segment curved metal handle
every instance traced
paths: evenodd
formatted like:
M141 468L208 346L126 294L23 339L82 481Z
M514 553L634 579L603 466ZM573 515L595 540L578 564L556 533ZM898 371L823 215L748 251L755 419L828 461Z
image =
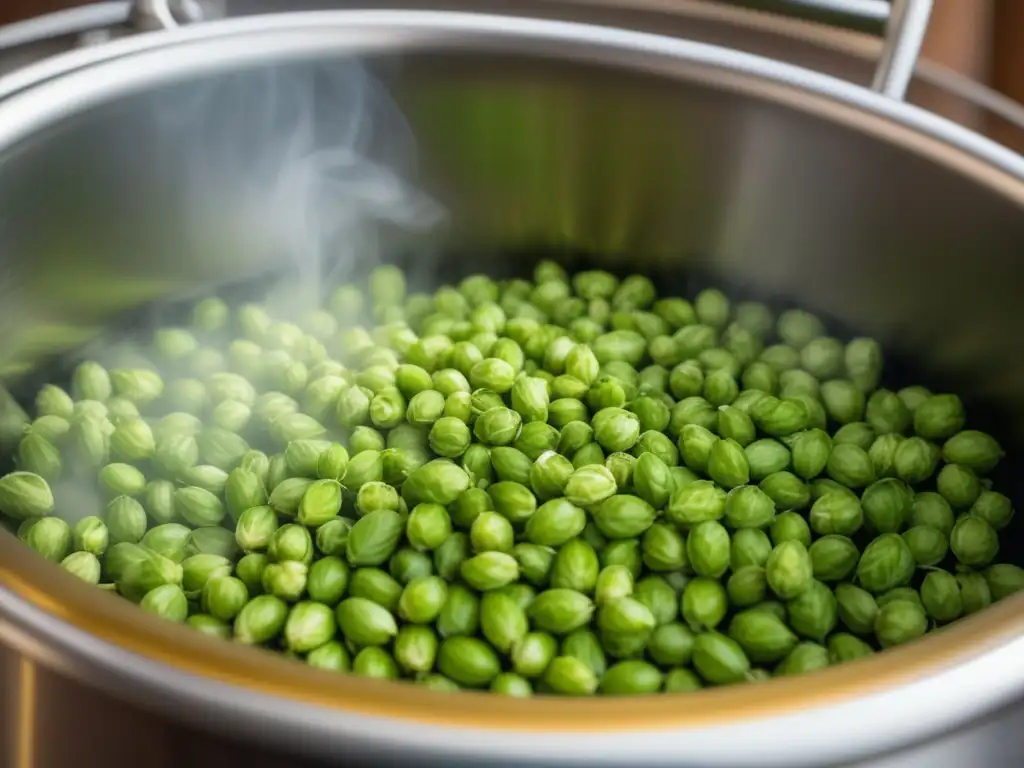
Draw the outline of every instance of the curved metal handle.
M893 99L902 100L913 76L915 67L928 26L934 0L781 0L772 4L772 11L779 12L779 4L792 8L795 16L798 9L811 13L855 19L862 24L884 24L884 39L881 53L872 82L872 89Z
M886 25L885 39L872 84L873 89L891 98L903 100L913 73L928 26L934 0L893 0Z

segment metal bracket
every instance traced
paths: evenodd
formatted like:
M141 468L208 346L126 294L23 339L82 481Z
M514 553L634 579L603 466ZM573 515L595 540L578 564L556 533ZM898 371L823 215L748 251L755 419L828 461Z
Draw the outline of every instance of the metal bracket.
M134 0L129 17L129 24L139 31L150 31L164 29L169 29L203 20L204 16L203 9L197 0Z
M928 26L934 0L893 0L886 25L885 39L872 84L873 89L891 98L902 100L912 77Z

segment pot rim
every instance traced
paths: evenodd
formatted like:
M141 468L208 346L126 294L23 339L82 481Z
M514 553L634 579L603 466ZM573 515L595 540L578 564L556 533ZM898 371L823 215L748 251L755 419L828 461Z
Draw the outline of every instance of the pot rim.
M774 756L794 765L794 750L819 762L826 755L850 755L948 729L1007 700L1024 684L1024 596L1014 597L905 647L800 678L716 690L619 700L511 699L483 694L440 696L420 688L325 674L262 651L219 641L154 618L75 579L35 555L11 535L0 535L0 637L6 620L44 643L46 659L66 667L81 663L178 698L208 712L212 701L232 712L262 717L243 726L269 731L293 728L330 743L388 745L393 749L499 755L509 759L603 762L622 759L679 760L679 734L685 731L688 757L735 766L741 754L763 765ZM448 12L336 11L310 12L232 19L130 38L42 62L0 80L0 151L72 112L127 91L230 64L337 52L372 53L465 48L596 62L683 79L693 79L823 117L866 132L952 168L1024 207L1024 158L948 120L820 73L706 44L582 24ZM788 752L778 744L778 729L798 715L804 726ZM814 733L803 732L810 707L820 722ZM453 729L476 736L452 740ZM277 722L267 723L268 707Z

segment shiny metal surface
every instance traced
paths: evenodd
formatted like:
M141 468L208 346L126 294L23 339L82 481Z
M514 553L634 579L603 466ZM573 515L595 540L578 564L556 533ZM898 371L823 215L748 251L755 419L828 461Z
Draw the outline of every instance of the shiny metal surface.
M567 244L592 250L602 262L661 270L684 282L690 268L741 281L750 292L799 300L857 329L881 335L896 351L930 350L921 370L1001 409L1008 444L1024 434L1018 394L1024 381L1024 343L1016 332L1024 226L1024 160L940 119L837 80L714 47L582 26L456 15L380 12L251 19L121 41L0 80L8 99L0 107L0 210L6 211L0 244L7 263L0 317L8 371L29 370L42 354L103 326L120 309L275 264L289 243L271 227L279 201L261 187L249 155L219 166L212 185L197 185L189 159L197 135L226 135L247 146L262 134L236 134L237 116L227 107L205 111L200 125L160 119L211 86L222 105L254 91L271 69L312 87L319 103L332 99L315 75L339 66L345 53L364 53L410 123L419 148L408 177L446 203L452 219L439 244L487 257L506 247ZM526 762L649 763L680 765L816 765L846 761L916 743L993 712L1019 696L1024 680L1019 601L1010 601L950 632L862 666L752 689L653 702L513 703L459 696L416 710L418 692L351 681L312 681L309 672L245 649L205 648L199 639L141 616L42 564L28 565L8 536L0 541L0 622L6 644L40 664L197 726L350 759L463 760L500 757ZM295 676L295 691L268 692L264 684ZM177 650L159 661L144 648Z

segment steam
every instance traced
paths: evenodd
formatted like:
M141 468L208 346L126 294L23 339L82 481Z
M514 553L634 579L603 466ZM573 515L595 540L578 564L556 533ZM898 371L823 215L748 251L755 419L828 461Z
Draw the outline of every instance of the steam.
M418 233L438 225L445 215L439 205L406 180L416 161L415 139L405 119L383 85L355 60L307 63L263 68L224 77L214 82L182 89L169 98L153 98L157 127L170 138L167 145L187 166L182 170L190 198L198 203L189 220L209 223L211 207L221 210L224 225L245 227L280 249L272 266L283 267L288 288L270 299L272 307L290 315L297 307L273 305L286 301L307 308L325 283L342 282L367 271L386 258L379 234L384 225Z

